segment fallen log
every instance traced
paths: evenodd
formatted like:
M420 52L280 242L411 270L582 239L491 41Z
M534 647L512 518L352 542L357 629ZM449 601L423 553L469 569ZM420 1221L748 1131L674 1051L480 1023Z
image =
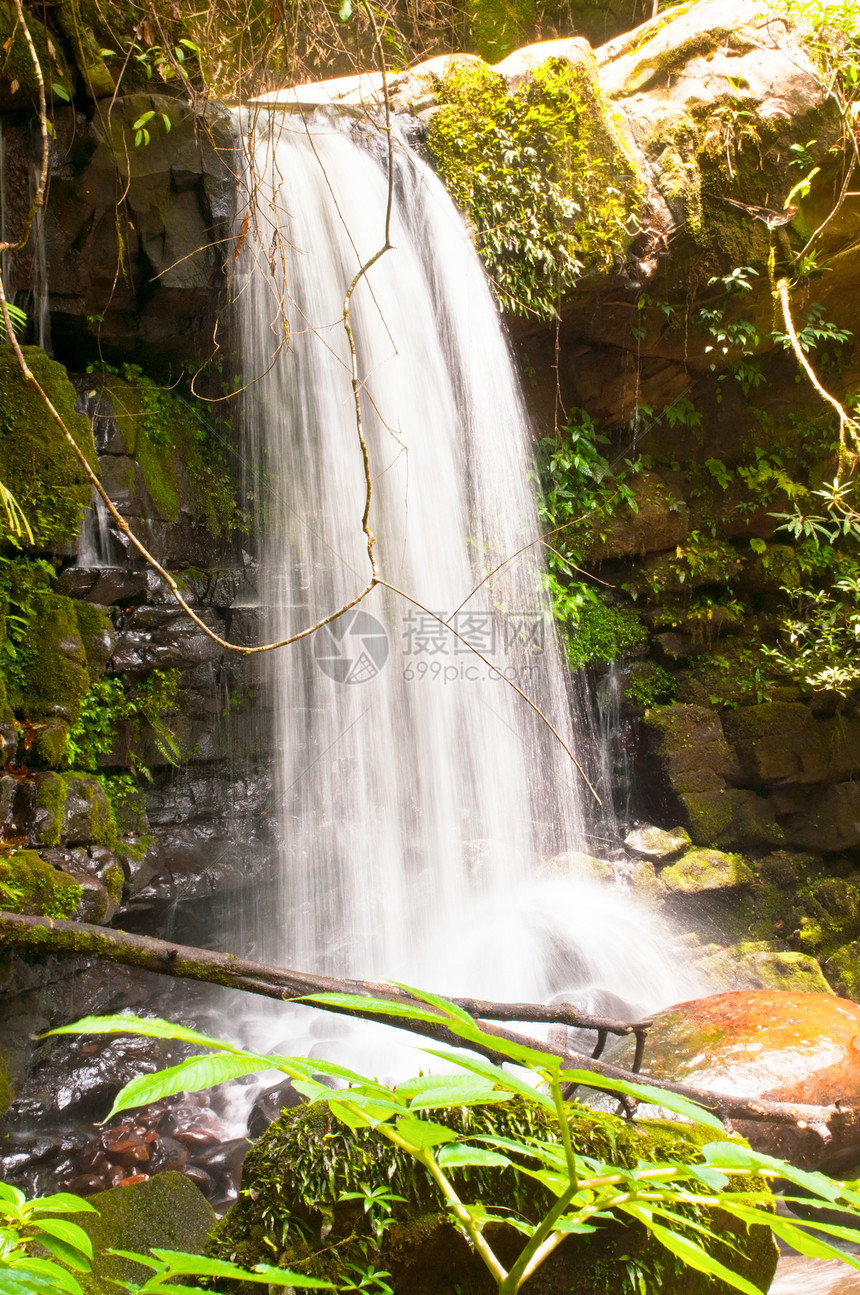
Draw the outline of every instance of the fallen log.
M227 954L73 921L0 912L0 948L22 950L55 956L93 957L166 975L224 986L289 1003L323 992L385 999L396 1005L434 1010L388 982L337 979L258 963ZM491 1025L490 1019L562 1024L607 1033L643 1037L650 1022L619 1022L582 1013L572 1005L502 1004L472 999L450 999L475 1019L488 1039L485 1045L466 1043L446 1025L441 1011L438 1021L414 1020L360 1007L312 1004L323 1010L397 1026L452 1047L472 1049L498 1064L508 1061L506 1054L493 1048L492 1038L531 1048L562 1059L566 1067L634 1084L644 1082L636 1073L550 1043ZM828 1106L750 1099L718 1093L647 1076L649 1087L680 1095L717 1114L723 1121L768 1121L813 1129L827 1143L837 1127L856 1123L859 1111L838 1102Z

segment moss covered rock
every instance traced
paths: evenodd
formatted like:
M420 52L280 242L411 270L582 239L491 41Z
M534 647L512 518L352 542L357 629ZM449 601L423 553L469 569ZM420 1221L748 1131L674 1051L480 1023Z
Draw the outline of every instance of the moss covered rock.
M662 871L661 882L671 892L690 894L739 888L752 885L755 879L753 872L740 856L711 849L695 849L687 851L682 858Z
M782 950L764 941L743 941L714 952L709 952L696 963L697 970L706 976L709 984L719 988L730 989L750 988L782 990L793 992L830 994L834 992L825 978L820 965L815 958L803 953Z
M440 105L432 117L427 143L445 184L474 227L477 246L506 309L553 319L560 301L584 273L607 272L631 243L630 222L641 202L642 180L626 152L614 119L604 108L593 55L585 42L554 42L537 50L525 66L521 50L516 66L455 65L439 88Z
M82 886L68 875L56 869L32 850L17 850L0 862L0 894L2 905L7 911L58 918L72 918L76 914L82 895Z
M146 1253L153 1247L199 1253L203 1252L208 1234L215 1222L214 1211L197 1187L182 1174L172 1171L157 1175L146 1181L113 1188L88 1198L99 1214L76 1214L73 1219L89 1234L94 1250L93 1273L78 1276L86 1295L110 1295L117 1290L116 1281L142 1281L151 1273L138 1264L107 1253L111 1248Z
M496 1287L440 1207L434 1186L425 1171L370 1130L350 1134L322 1108L314 1106L287 1111L249 1151L239 1201L212 1234L211 1252L249 1264L278 1253L280 1264L337 1281L348 1263L360 1261L363 1270L375 1250L361 1200L364 1191L383 1187L405 1200L392 1202L392 1224L383 1232L375 1262L390 1273L395 1295L440 1295L455 1288L464 1295L488 1295ZM536 1295L635 1292L640 1286L693 1295L724 1291L678 1265L639 1228L605 1221L595 1236L570 1238L538 1270L527 1286ZM634 1125L571 1103L569 1110L571 1133L577 1149L602 1161L627 1165L669 1157L696 1159L701 1141L712 1139L712 1132L656 1122ZM553 1121L517 1100L506 1104L432 1112L435 1119L461 1132L554 1138L559 1134ZM521 1211L530 1217L550 1203L533 1181L506 1169L450 1170L462 1198ZM748 1236L722 1216L710 1220L724 1240L717 1246L722 1259L766 1289L775 1267L776 1249L768 1231L757 1228ZM506 1226L490 1225L487 1233L504 1262L511 1263L523 1240ZM351 1190L360 1196L357 1202L342 1199ZM729 1231L738 1251L724 1245Z
M82 511L90 499L91 488L81 466L39 395L26 383L10 346L0 346L0 479L15 496L31 526L36 546L42 550L63 549L79 534ZM76 395L64 368L36 347L25 348L27 362L93 467L97 466L91 426L87 419L75 412Z

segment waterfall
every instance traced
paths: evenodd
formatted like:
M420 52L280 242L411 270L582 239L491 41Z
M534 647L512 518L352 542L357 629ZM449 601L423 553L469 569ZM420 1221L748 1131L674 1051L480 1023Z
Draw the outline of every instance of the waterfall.
M276 702L275 736L282 864L281 892L266 918L265 954L282 964L342 975L393 977L443 991L509 999L546 999L561 990L601 987L649 1007L676 1000L690 989L664 951L665 934L622 893L598 883L581 859L580 799L590 793L559 741L506 681L516 682L572 744L565 680L542 582L527 417L499 318L462 221L433 173L400 141L395 139L391 243L352 297L352 319L373 491L370 515L382 577L421 605L381 587L317 635L267 658ZM365 488L342 311L345 291L363 262L383 245L388 191L386 149L375 131L333 116L273 112L246 126L246 194L235 294L245 389L243 415L262 540L261 587L272 640L294 633L354 597L369 578L362 524ZM463 639L455 638L427 612L450 618Z

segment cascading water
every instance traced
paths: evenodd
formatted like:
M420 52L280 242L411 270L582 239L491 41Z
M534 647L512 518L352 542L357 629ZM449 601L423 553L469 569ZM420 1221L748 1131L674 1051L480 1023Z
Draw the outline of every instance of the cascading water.
M578 802L587 789L560 743L505 681L505 675L533 698L570 744L564 679L541 580L526 415L494 304L461 220L435 176L398 140L394 149L392 244L356 288L351 310L373 487L370 515L382 577L452 623L487 659L480 659L421 608L382 587L318 635L269 658L277 700L276 734L283 862L281 899L266 918L265 954L283 964L343 975L392 977L444 991L523 1001L598 985L649 1007L681 998L692 987L673 969L652 921L622 894L596 884L573 853L582 847ZM370 575L361 521L365 492L343 312L344 295L360 266L384 244L388 189L386 152L377 134L329 115L266 114L248 131L246 183L250 197L237 284L240 339L247 386L244 415L262 508L262 597L270 612L270 638L293 634L354 597Z

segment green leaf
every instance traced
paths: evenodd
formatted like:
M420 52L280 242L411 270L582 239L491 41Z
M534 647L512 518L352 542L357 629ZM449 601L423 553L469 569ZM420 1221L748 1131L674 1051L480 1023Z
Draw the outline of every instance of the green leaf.
M179 1275L211 1276L259 1283L306 1288L332 1288L332 1282L295 1273L271 1265L259 1264L252 1270L243 1269L229 1262L183 1252L153 1248L152 1253L169 1266L170 1272Z
M660 1243L689 1266L697 1270L718 1278L748 1295L762 1295L760 1288L728 1268L710 1255L695 1242L643 1217L639 1218ZM629 1213L641 1214L630 1209Z
M551 1098L524 1080L510 1074L482 1058L464 1055L450 1051L439 1051L432 1049L425 1049L427 1054L457 1065L464 1069L491 1079L499 1088L524 1097L531 1104L540 1106L545 1110L555 1115L556 1111L555 1105Z
M670 1110L694 1122L722 1131L724 1126L717 1116L696 1103L671 1092L645 1084L635 1084L580 1070L565 1070L560 1073L560 1080L566 1083L570 1082L596 1089L622 1093L635 1099Z
M39 1244L45 1248L55 1258L79 1272L91 1272L91 1266L88 1260L81 1255L77 1248L56 1237L41 1234L38 1238Z
M846 1200L860 1206L860 1195L846 1186L819 1173L805 1171L790 1165L786 1162L732 1142L709 1143L702 1147L702 1153L707 1164L714 1168L754 1173L761 1172L781 1177L828 1201Z
M28 1255L23 1263L15 1263L11 1271L17 1275L35 1274L36 1279L40 1278L48 1278L53 1285L60 1288L69 1295L82 1295L82 1289L78 1281L68 1271L52 1261Z
M302 996L291 1001L313 1003L328 1006L346 1007L368 1012L396 1017L406 1020L416 1020L436 1024L445 1024L440 1018L440 1013L387 999L376 998L369 996L333 993L321 993Z
M68 1220L47 1218L40 1220L38 1225L41 1233L58 1238L90 1258L93 1254L92 1243L88 1235L82 1227Z
M51 87L56 97L67 103L70 102L70 94L66 87L59 82L52 82Z
M353 9L352 0L342 0L338 12L338 17L341 22L347 22L352 15Z
M40 1215L44 1213L66 1213L86 1212L98 1214L99 1212L90 1202L72 1194L60 1192L41 1198L36 1198L30 1202L30 1210L33 1215ZM0 1189L8 1185L0 1183ZM17 1190L13 1187L8 1190ZM19 1193L22 1200L25 1198Z
M139 130L149 122L155 115L155 110L149 110L137 118L132 124L132 129L136 131Z
M358 1129L372 1127L373 1121L358 1110L348 1109L342 1101L332 1100L329 1103L329 1108L332 1114L349 1128L354 1131Z
M460 1106L495 1100L496 1096L507 1099L512 1095L499 1092L494 1082L485 1076L465 1074L427 1076L417 1080L407 1081L406 1085L398 1084L396 1090L399 1096L411 1097L410 1108L414 1110Z
M42 1037L65 1034L105 1034L124 1033L177 1040L226 1051L239 1052L231 1043L207 1036L158 1017L142 1018L132 1015L87 1016L74 1023L48 1031Z
M407 1116L397 1120L395 1127L398 1134L409 1142L414 1149L423 1150L445 1143L456 1141L458 1136L455 1132L444 1126L432 1122L415 1119Z
M182 1092L194 1092L213 1087L228 1080L267 1069L280 1068L270 1059L266 1061L256 1055L240 1056L233 1053L212 1053L202 1056L192 1057L177 1065L152 1074L140 1075L125 1085L117 1095L105 1121L111 1120L118 1112L152 1103Z
M512 1165L510 1159L502 1154L478 1147L461 1144L443 1146L437 1157L437 1161L442 1168L467 1166L488 1167L504 1167Z

